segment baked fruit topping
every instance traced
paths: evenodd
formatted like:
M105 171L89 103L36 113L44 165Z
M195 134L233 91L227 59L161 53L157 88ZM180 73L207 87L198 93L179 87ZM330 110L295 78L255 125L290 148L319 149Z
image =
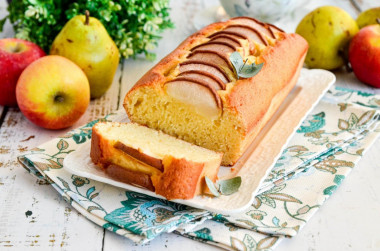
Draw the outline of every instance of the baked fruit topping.
M233 46L228 43L215 41L212 41L202 44L199 45L191 49L193 50L190 51L203 50L209 50L224 53L231 53L235 51L236 50L234 46Z
M275 36L275 35L268 24L261 22L253 18L247 17L234 17L236 18L232 18L231 20L239 22L241 24L243 24L251 27L255 29L264 35L273 39L277 38Z
M210 42L222 42L227 43L233 46L234 48L243 46L239 40L239 37L238 37L231 35L219 35L212 37L210 40Z
M180 73L178 76L181 76L196 80L205 81L209 83L213 86L215 90L225 90L226 88L226 86L220 79L209 73L204 71L200 71L194 70L192 71L188 71Z
M207 50L197 50L189 54L188 59L188 60L192 60L199 61L209 64L217 65L223 70L229 69L231 71L233 70L229 60L228 54L222 53L217 51Z
M171 81L165 83L165 90L167 94L176 99L186 104L193 106L195 110L204 116L210 118L215 118L219 117L222 111L222 102L214 86L213 86L208 82L201 80L195 80L190 78L184 77L179 77Z
M204 71L209 73L220 79L223 83L227 84L230 80L229 76L225 73L221 67L213 63L196 60L187 60L180 64L179 70L182 74L182 72L197 70Z
M243 36L247 39L251 40L257 43L265 45L268 45L268 43L264 36L258 31L255 29L249 26L244 25L240 25L234 24L235 25L230 25L225 28L224 31L229 31L234 32Z
M244 17L240 17L223 22L212 24L191 36L142 78L126 96L124 106L131 120L164 131L169 134L203 147L224 153L222 165L234 165L276 110L295 84L299 75L308 47L307 42L301 37L296 34L288 34L273 25L262 23L254 19Z

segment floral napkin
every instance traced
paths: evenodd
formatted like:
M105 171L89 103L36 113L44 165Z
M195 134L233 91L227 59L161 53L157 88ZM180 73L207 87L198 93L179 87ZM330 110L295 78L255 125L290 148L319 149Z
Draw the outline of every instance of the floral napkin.
M173 232L197 240L228 249L251 250L273 249L284 237L295 236L317 210L338 187L380 133L380 96L338 87L332 87L299 128L264 182L251 207L240 214L221 215L132 192L68 173L62 167L64 157L86 141L90 140L92 127L98 120L94 121L63 136L52 140L19 157L20 163L31 173L47 181L60 193L63 198L88 219L105 228L139 243L148 242L163 232ZM100 120L117 121L125 111L119 111Z

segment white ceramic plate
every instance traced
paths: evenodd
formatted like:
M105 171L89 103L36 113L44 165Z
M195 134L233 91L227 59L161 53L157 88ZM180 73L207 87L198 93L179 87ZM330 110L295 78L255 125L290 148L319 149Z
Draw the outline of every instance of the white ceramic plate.
M248 148L246 152L233 167L221 167L218 176L223 179L239 175L242 177L242 184L238 192L229 196L222 196L213 198L206 196L198 196L190 200L173 200L176 202L198 208L218 213L227 214L237 213L246 209L251 205L258 190L261 184L279 157L291 137L307 115L314 107L333 83L335 82L335 75L330 72L323 70L312 70L302 69L300 77L296 86L281 105L279 109ZM87 142L68 155L64 160L63 165L66 170L76 175L85 177L129 190L155 197L166 199L146 189L134 186L117 181L109 177L102 171L92 163L89 155L90 151L90 142ZM116 121L127 122L129 118L125 115L116 119Z

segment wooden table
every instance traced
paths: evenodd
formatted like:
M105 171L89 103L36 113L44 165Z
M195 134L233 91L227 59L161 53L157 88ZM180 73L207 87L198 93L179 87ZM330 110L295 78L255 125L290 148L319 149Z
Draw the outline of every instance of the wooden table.
M105 230L89 221L74 210L64 201L52 187L38 181L24 170L17 162L16 157L26 151L44 142L63 134L69 130L51 131L40 128L29 122L17 108L0 107L0 250L169 250L176 250L179 246L184 250L216 250L217 248L197 242L172 234L164 234L146 245L140 246L134 245L130 240ZM298 236L281 243L277 250L380 250L380 139L368 150L362 159L338 190L301 231ZM156 63L140 59L126 60L120 65L111 88L103 98L92 101L85 114L73 127L74 128L120 108L125 94L138 79L151 67ZM176 29L165 32L156 51L159 60L178 45L178 43L194 31L193 18L208 7L218 5L218 1L194 0L172 0L172 19L176 25ZM316 7L327 4L340 6L356 17L357 13L348 0L330 1L311 1L305 6L299 8L291 18L287 18L278 25L288 31L294 31L296 25L305 14ZM380 90L376 90L362 84L351 74L336 71L338 85L380 94ZM12 36L13 32L8 23L0 38ZM380 3L376 0L369 0L361 4L364 9ZM6 14L6 1L0 1L0 19Z

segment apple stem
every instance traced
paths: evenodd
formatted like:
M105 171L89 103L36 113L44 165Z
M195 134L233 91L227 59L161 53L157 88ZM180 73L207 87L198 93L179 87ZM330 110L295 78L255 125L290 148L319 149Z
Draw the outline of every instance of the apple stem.
M376 18L377 23L380 24L380 18Z
M89 18L90 14L88 10L85 10L85 17L86 17L85 21L85 25L89 25Z
M21 51L22 47L21 43L17 43L16 46L11 48L11 52L13 53L17 53Z

